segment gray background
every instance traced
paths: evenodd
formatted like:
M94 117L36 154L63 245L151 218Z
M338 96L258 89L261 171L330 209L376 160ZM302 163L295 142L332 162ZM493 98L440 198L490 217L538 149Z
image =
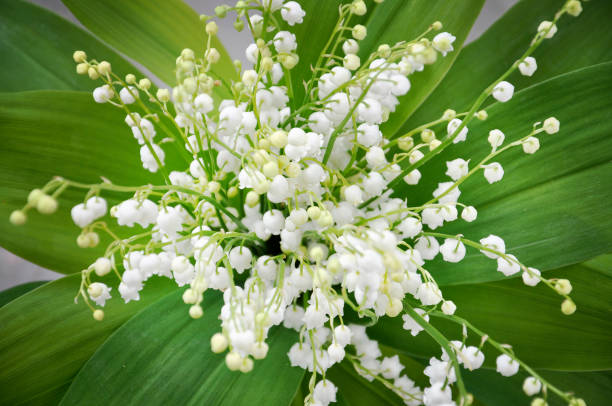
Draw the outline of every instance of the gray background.
M55 279L62 276L60 274L44 269L18 257L0 248L0 290L30 281ZM245 60L244 49L249 42L249 36L247 30L239 33L232 28L233 19L228 18L219 21L219 35L233 59ZM469 42L475 39L518 0L487 0L482 11L470 33L467 40ZM52 10L57 13L84 28L71 14L69 10L58 0L32 0L30 1ZM212 15L216 5L221 4L222 0L186 0L198 13Z

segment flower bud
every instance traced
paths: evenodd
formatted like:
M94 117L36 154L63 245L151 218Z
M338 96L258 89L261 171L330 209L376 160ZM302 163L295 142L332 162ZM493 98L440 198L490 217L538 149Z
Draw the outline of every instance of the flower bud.
M220 191L221 187L220 183L216 181L212 181L208 183L207 189L212 193L217 193Z
M403 308L403 306L402 301L396 298L392 298L386 310L386 314L390 317L395 317L400 314Z
M99 74L95 67L89 67L87 72L90 79L95 80L99 78Z
M432 25L432 29L436 30L437 31L441 29L442 29L443 25L440 21L435 21Z
M39 189L33 189L29 194L27 200L28 204L32 206L36 206L40 198L46 194L41 190Z
M186 290L185 290L182 296L182 299L185 304L196 304L198 299L198 294L192 289L188 289Z
M317 263L321 261L324 256L324 252L320 245L314 245L309 251L309 255L312 260Z
M192 305L189 310L189 314L193 319L197 319L201 318L203 314L203 310L201 306L197 304L193 305Z
M264 342L257 342L252 345L251 352L254 358L257 359L261 359L265 358L268 352L269 348L268 344Z
M289 54L291 55L281 55L280 57L280 61L283 66L284 67L289 70L293 69L297 64L299 60L298 56L294 54Z
M77 74L82 75L87 74L88 72L89 65L86 63L80 63L76 66L76 70Z
M156 93L156 96L159 101L163 103L166 103L170 101L170 93L168 89L158 89Z
M557 292L561 295L566 295L570 294L572 290L572 286L569 280L565 279L560 279L555 282L554 287Z
M97 275L101 277L106 275L107 274L111 271L111 261L107 258L101 257L96 260L94 264L94 270L96 274Z
M246 70L245 72L244 70L242 77L242 81L246 86L251 87L254 85L257 80L257 73L253 70Z
M319 207L315 206L312 206L307 209L307 213L309 217L313 220L315 220L319 218L321 214L321 210Z
M387 44L382 44L378 47L377 52L384 58L388 58L391 53L391 49L389 45Z
M273 178L277 175L279 174L279 168L277 162L271 161L269 161L263 165L262 170L263 174L267 177L269 178Z
M208 35L216 35L218 32L218 26L215 21L211 21L206 24L205 30Z
M286 167L285 171L286 175L291 178L295 178L300 175L301 170L299 164L295 163L296 162L292 162Z
M242 361L242 363L239 369L240 369L241 372L246 373L252 371L254 363L252 359L248 357L245 357Z
M430 129L426 129L422 131L420 135L423 142L425 143L429 143L433 140L435 139L435 132Z
M549 21L542 21L539 25L537 30L539 34L544 35L542 34L546 33L545 38L548 39L552 38L556 33L557 31L557 27L553 22Z
M354 54L348 54L344 57L343 64L345 68L351 70L355 70L359 68L360 64L360 57Z
M41 195L36 203L36 207L39 212L43 214L51 214L55 212L58 208L58 204L57 200L50 196L45 194Z
M542 127L547 134L554 134L558 132L560 127L560 122L555 117L551 117L546 119L543 123L543 127Z
M241 32L244 28L244 22L242 19L238 18L233 24L234 29L239 32Z
M447 315L452 315L454 314L456 310L456 306L453 301L444 301L441 307L442 312Z
M224 5L218 5L220 6L216 6L214 10L216 16L220 18L225 18L227 14L228 10L228 6Z
M578 0L570 0L566 5L566 12L572 16L576 17L580 15L582 11L582 6L580 1Z
M180 57L184 60L192 61L195 59L195 55L194 51L188 48L182 49Z
M237 196L238 192L238 188L234 186L231 186L227 191L227 195L229 198L233 198L233 197Z
M220 54L216 48L209 48L205 53L205 57L207 61L211 64L214 64L218 62L220 58Z
M85 238L87 239L88 245L87 247L90 248L97 246L99 243L99 235L95 232L89 232L85 234Z
M252 208L259 204L259 196L256 192L252 191L249 191L246 196L246 202L247 206Z
M358 16L362 16L366 14L367 10L367 8L363 0L354 0L350 7L350 12Z
M240 369L242 364L242 357L236 352L232 351L227 354L225 360L227 367L232 371L236 371Z
M455 118L457 113L455 112L457 111L450 109L446 109L448 110L445 110L442 116L442 119L445 120L451 120Z
M10 214L9 221L14 225L22 225L26 222L27 218L26 214L23 211L19 210L15 210Z
M128 84L134 84L136 81L136 77L135 75L130 73L125 76L125 82Z
M211 338L211 349L213 353L220 353L226 350L228 346L228 341L224 334L219 333L215 333Z
M270 140L272 144L273 145L278 148L282 148L286 146L288 141L287 133L285 131L279 130L277 131L276 131L271 135Z
M486 120L488 117L488 113L485 111L487 110L481 110L477 112L476 115L477 118L482 121Z
M98 64L97 69L99 74L106 75L110 74L112 70L111 68L111 64L110 63L106 61L103 61Z
M442 142L440 140L434 139L429 143L429 150L432 151L440 146Z
M96 309L93 313L93 318L97 321L102 321L104 318L104 311L100 309Z
M76 240L77 244L80 248L88 248L89 246L89 240L86 234L84 233L83 233L79 235Z
M562 313L566 315L570 315L574 313L576 310L576 306L574 302L570 299L568 298L563 301L561 307Z
M261 59L261 67L265 72L269 72L272 70L274 63L271 57L267 56Z
M529 137L523 141L522 144L522 148L524 152L528 154L532 154L536 152L540 147L539 139L535 137Z
M358 24L353 27L352 32L352 36L357 40L363 40L367 35L367 28L360 24Z
M85 62L87 57L85 52L81 50L78 50L73 53L73 58L74 62L79 63Z
M408 151L412 149L414 145L414 141L412 137L403 137L399 139L398 143L398 147L403 151Z

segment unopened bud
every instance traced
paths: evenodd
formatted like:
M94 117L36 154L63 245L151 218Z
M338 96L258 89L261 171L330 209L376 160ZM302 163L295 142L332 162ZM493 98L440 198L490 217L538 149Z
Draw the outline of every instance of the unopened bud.
M44 194L37 200L36 207L39 212L43 214L51 214L55 212L58 208L58 204L57 200L50 196L45 194Z
M216 35L218 32L218 26L215 21L211 21L207 23L206 26L205 30L208 35Z
M26 222L27 218L26 214L23 211L19 210L15 210L10 214L9 221L14 225L22 225Z
M87 57L85 52L81 50L78 50L73 53L73 58L74 62L79 63L85 62Z
M110 74L112 70L111 68L111 64L110 63L106 61L103 61L99 63L97 67L98 71L99 74L106 75Z
M563 301L561 307L562 313L566 315L570 315L574 313L576 310L576 306L574 302L570 299L568 298Z

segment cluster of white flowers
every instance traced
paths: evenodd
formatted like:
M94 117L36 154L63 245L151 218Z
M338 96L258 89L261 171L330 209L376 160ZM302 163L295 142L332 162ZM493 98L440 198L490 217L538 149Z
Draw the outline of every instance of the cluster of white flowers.
M377 342L368 337L364 326L342 322L345 310L373 319L382 316L403 316L404 328L414 336L427 329L430 318L440 308L442 316L453 317L457 306L445 297L425 265L439 254L445 262L463 261L468 246L497 261L497 270L507 276L521 272L526 286L544 281L566 298L562 310L570 315L575 309L568 280L544 280L537 269L526 267L507 251L503 239L493 234L474 242L461 236L432 232L447 222L476 220L477 209L459 202L461 183L480 169L489 184L502 180L504 168L492 159L510 147L519 146L530 155L539 149L538 133L558 133L560 124L554 117L535 124L531 133L504 146L505 134L493 128L488 137L492 152L478 164L459 157L448 162L446 176L432 192L432 199L418 207L408 207L405 201L392 196L391 184L399 181L411 186L419 183L421 160L449 144L467 141L469 119L486 119L486 111L459 113L447 109L441 119L391 141L379 129L411 87L410 76L454 51L454 35L442 31L429 40L428 35L443 26L437 21L416 40L381 46L363 60L359 42L368 34L365 26L343 27L334 34L334 42L345 54L337 59L321 57L306 88L307 100L296 109L291 108L292 93L287 73L298 64L296 36L261 15L277 13L290 26L302 23L305 13L297 1L265 0L263 6L250 5L251 16L244 5L217 7L218 17L234 10L247 19L255 40L246 49L246 58L254 65L248 70L236 63L241 79L228 85L215 78L210 69L221 57L209 42L203 58L186 48L177 59L177 86L150 92L152 82L129 75L124 80L114 75L108 63L88 62L83 51L74 53L78 71L106 82L92 92L96 103L113 103L130 111L125 120L138 144L144 169L163 174L167 184L129 188L106 183L91 186L86 200L72 208L72 219L82 230L79 247L97 245L96 230L109 231L105 222L100 220L107 212L106 201L98 195L106 189L134 193L109 211L119 225L138 230L125 240L114 235L105 255L84 271L83 297L103 307L112 289L100 282L89 283L91 271L101 277L114 270L121 277L117 290L125 302L134 301L152 276L174 279L178 286L187 286L182 297L194 319L203 316L202 297L215 289L224 293L220 316L222 330L211 338L212 351L225 353L228 368L248 373L268 352L267 336L271 327L279 325L298 331L296 343L289 352L290 363L314 373L312 391L306 399L310 405L326 405L336 400L336 386L324 376L333 364L348 360L365 379L380 379L410 405L454 405L452 390L461 364L470 371L481 367L485 359L481 348L450 340L451 357L443 350L441 358L432 358L425 370L431 385L421 389L405 374L398 355L383 357ZM36 207L42 212L53 212L47 191L79 184L56 178L42 191L33 191L26 207ZM503 103L512 98L515 86L500 79L484 92ZM517 373L520 363L505 350L497 360L497 370L506 377ZM340 22L351 14L362 15L368 10L362 0L340 7ZM167 168L164 148L177 148L186 159L181 165ZM515 64L522 74L532 76L537 67L534 57L526 56ZM556 30L555 23L543 22L536 37L550 38ZM536 378L525 381L526 394L538 393L543 384ZM217 33L216 22L207 20L205 29L210 38ZM213 92L222 87L232 97L219 101ZM10 216L15 224L26 222L24 210ZM172 132L161 124L160 115L176 124ZM443 137L437 137L434 128L444 126ZM97 308L93 317L102 320L104 313ZM418 131L422 142L414 141Z

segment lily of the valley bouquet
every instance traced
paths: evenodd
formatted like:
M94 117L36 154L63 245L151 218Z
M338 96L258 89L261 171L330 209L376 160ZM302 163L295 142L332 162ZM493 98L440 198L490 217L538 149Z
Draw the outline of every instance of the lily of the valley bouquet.
M556 218L533 216L534 207L564 205L567 194L541 187L554 180L551 164L562 174L564 163L539 158L540 150L568 151L597 137L579 139L572 122L577 106L553 102L598 78L608 84L611 71L607 64L546 80L537 79L542 63L548 76L565 51L561 42L548 54L541 52L567 27L580 23L583 4L578 0L558 1L536 25L528 24L513 59L480 74L490 61L477 53L463 61L463 76L443 81L424 105L420 105L455 60L462 43L482 2L316 1L251 0L215 7L215 16L202 16L195 23L203 40L176 53L170 86L106 60L110 56L84 47L73 54L77 74L90 79L89 112L108 111L117 130L104 135L106 142L128 146L130 164L117 173L142 165L137 184L101 172L97 182L64 173L29 191L25 204L10 212L10 222L24 228L41 220L36 214L70 213L71 252L84 251L88 258L69 285L74 298L61 303L68 321L59 319L50 329L95 330L105 343L93 354L86 339L74 350L87 352L58 398L62 404L179 404L388 404L439 406L506 403L486 400L487 381L535 406L554 404L585 405L579 381L555 379L536 366L547 367L529 345L529 333L521 332L516 349L507 330L523 328L540 310L560 324L580 315L581 301L573 296L572 274L550 272L548 256L565 256L559 266L590 258L584 255L571 256L573 228L556 229ZM91 31L113 35L113 24L124 24L100 13L123 8L122 3L65 2ZM244 51L247 63L231 62L218 40L217 20L233 18L236 31L248 30L253 38ZM587 249L591 257L610 248L609 232ZM609 109L610 102L593 85L588 96ZM550 227L554 238L564 232L571 243L545 244ZM552 343L565 341L549 327L534 324L532 330L544 329ZM36 312L43 319L57 309L41 301ZM96 151L81 151L79 166L88 167ZM173 11L168 4L150 4L151 14ZM457 284L503 280L463 291ZM69 314L90 312L75 329ZM504 200L506 177L518 199ZM147 17L134 22L134 33L148 29ZM532 305L531 289L536 289L545 309ZM124 311L132 317L118 330L117 317ZM117 19L130 14L135 3L127 2ZM549 351L561 361L567 354L551 345ZM128 50L146 46L127 36ZM610 142L605 141L600 156L610 158ZM502 40L489 54L507 51ZM502 312L515 306L523 311L512 316ZM137 314L133 302L150 305ZM15 306L45 286L7 305ZM115 165L108 154L100 166ZM606 9L595 1L584 8ZM600 355L609 362L609 347ZM530 11L529 1L517 6ZM77 123L91 120L83 113ZM483 370L482 378L467 378Z

